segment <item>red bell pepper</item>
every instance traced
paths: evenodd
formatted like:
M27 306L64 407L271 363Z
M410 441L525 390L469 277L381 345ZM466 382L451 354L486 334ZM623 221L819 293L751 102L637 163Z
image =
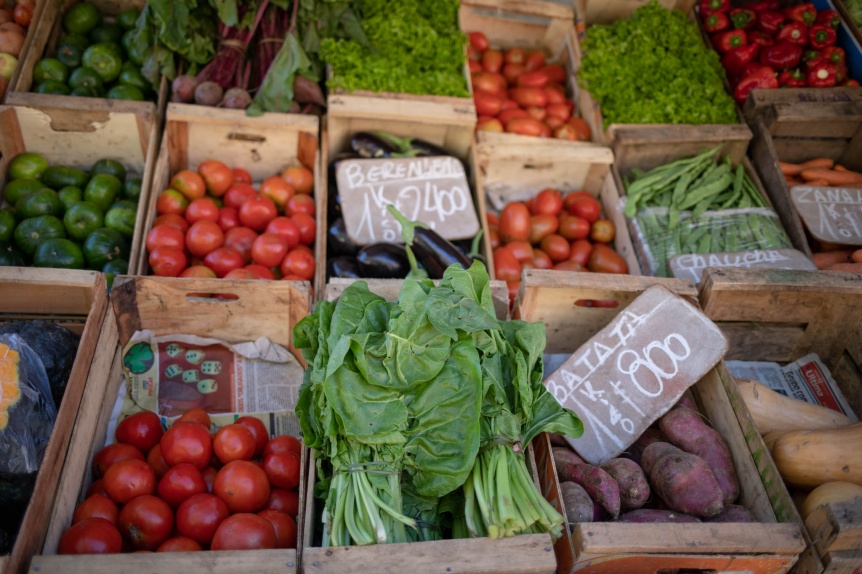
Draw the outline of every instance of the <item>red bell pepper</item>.
M808 32L809 44L813 49L822 49L835 44L837 40L837 35L836 30L824 24L815 24L809 28Z
M810 70L810 69L824 61L823 56L821 52L817 50L810 49L803 52L802 61L806 70Z
M729 16L735 29L748 29L754 27L757 22L757 16L754 11L746 8L734 8L729 11Z
M717 51L722 54L725 54L735 49L748 44L747 33L743 30L732 30L728 31L722 32L712 37L713 43Z
M810 87L822 88L835 86L838 82L837 77L837 70L835 65L825 62L820 62L809 70L807 74L807 82Z
M828 46L821 51L821 56L823 60L834 64L846 63L845 51L841 47L835 46Z
M761 50L760 57L760 62L777 70L782 70L796 67L799 63L802 56L803 50L800 46L786 42L779 42L772 46L765 47Z
M745 66L756 58L761 48L758 44L748 44L737 48L729 52L722 57L721 62L723 66L730 76L738 76L743 70Z
M860 86L860 82L854 79L848 79L841 85L851 87L858 87Z
M806 87L807 85L804 74L798 69L793 70L786 70L781 73L778 78L778 82L781 87L796 88Z
M764 0L766 1L748 2L743 6L754 11L759 14L765 11L781 11L780 0Z
M780 87L778 81L773 70L767 67L764 67L754 73L744 77L737 85L734 90L733 97L739 103L743 105L752 89L772 89Z
M840 16L837 11L831 10L821 10L816 13L815 24L823 24L835 29L836 29L840 26L841 20Z
M815 6L810 2L805 3L786 8L783 11L788 20L809 25L815 21L817 12Z
M748 32L748 36L750 43L757 44L761 46L772 46L775 42L773 38L770 34L760 31L755 30Z
M808 39L807 26L803 23L793 21L786 24L781 28L776 36L776 41L784 41L803 46L808 45Z
M730 0L700 0L699 5L700 13L704 16L717 12L727 12L730 8Z
M783 13L779 11L763 11L758 14L757 28L763 32L774 35L778 32L781 26L786 21Z
M845 63L839 63L834 65L836 69L836 83L843 83L847 79L848 75L848 68Z
M752 61L744 67L741 73L735 82L731 82L734 84L738 82L738 79L740 79L755 73L764 68L768 68L774 72L772 69L764 65L758 61Z
M731 23L726 13L722 12L713 12L703 18L704 29L709 33L716 33L730 28Z

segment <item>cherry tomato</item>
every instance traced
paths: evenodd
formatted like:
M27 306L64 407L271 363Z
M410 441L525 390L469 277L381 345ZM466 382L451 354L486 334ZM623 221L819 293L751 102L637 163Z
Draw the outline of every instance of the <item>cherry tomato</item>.
M202 220L194 223L190 228L186 234L186 245L189 252L193 255L199 257L204 257L209 253L220 247L224 242L224 233L221 228L216 222L209 220Z
M544 237L556 233L560 225L560 219L555 215L551 215L543 214L541 215L533 215L530 219L530 233L529 242L534 245L540 243Z
M280 212L283 212L288 201L296 195L296 190L280 176L275 175L269 177L262 182L260 189L260 193L272 200Z
M502 247L495 250L493 254L494 260L494 265L496 278L505 281L519 281L522 269L521 264L512 252L505 247Z
M540 269L551 269L554 264L550 258L545 252L540 249L534 249L534 257L532 263L535 268Z
M481 52L488 49L489 43L487 38L484 33L480 32L471 32L468 34L470 45L471 47Z
M92 463L94 476L98 478L102 477L110 466L117 462L124 460L134 460L145 461L143 453L132 445L119 443L115 443L102 448L94 457Z
M194 495L207 492L206 484L200 470L188 463L180 463L170 468L158 484L157 490L158 496L172 507L176 508L187 499Z
M599 219L601 212L601 204L593 197L580 197L572 202L569 210L571 214L585 219L589 222L592 223Z
M156 551L159 552L179 552L202 551L202 546L192 539L187 537L180 536L178 537L170 538L159 546Z
M181 170L171 179L170 188L178 191L190 201L204 197L206 190L205 182L201 176L196 172L189 170Z
M161 456L161 448L160 444L156 444L148 453L146 461L154 470L157 480L160 480L167 472L170 468Z
M204 264L215 272L220 279L232 270L241 268L245 265L245 261L239 251L231 247L226 246L222 246L207 254L204 259Z
M263 422L258 418L251 416L243 416L236 420L234 424L243 426L249 430L255 439L255 446L253 456L260 456L263 452L269 440L269 434Z
M175 422L190 422L199 424L207 429L211 429L211 420L209 415L203 408L195 407L184 412L184 414Z
M182 250L185 246L185 233L175 226L171 225L161 225L152 229L147 235L146 242L147 250L151 253L159 248L168 248Z
M166 502L155 496L145 495L133 499L120 510L118 527L120 531L131 543L136 549L155 550L171 536L174 524L174 516L173 512Z
M570 252L570 244L565 238L557 234L551 234L542 239L540 246L543 251L547 254L553 262L558 263L568 259Z
M252 247L258 235L255 231L247 227L240 226L228 230L225 234L224 246L232 248L240 254L244 263L247 264L252 261Z
M185 422L175 422L167 431L162 438L160 443L162 456L167 464L172 467L183 462L190 463L199 470L203 470L209 463L212 456L212 441L208 429L197 423Z
M298 516L299 506L299 498L297 490L289 490L278 488L271 488L270 498L266 506L267 509L272 509L281 511L286 513L290 516L294 517Z
M296 193L303 194L312 194L314 187L314 176L312 171L303 166L288 167L280 176L295 189Z
M72 520L73 525L87 518L102 518L116 525L119 511L115 503L109 497L99 494L91 495L78 505L74 512Z
M504 61L508 64L516 64L520 65L524 63L525 58L525 54L523 49L519 48L512 48L505 51L504 56Z
M252 275L254 279L269 280L274 280L275 276L271 269L257 264L249 264L251 265L246 265L243 269L248 272Z
M537 70L544 67L546 65L546 61L545 57L543 53L539 51L530 51L525 57L524 64L527 70Z
M315 200L310 195L300 194L291 198L287 203L285 209L285 214L289 216L299 213L304 213L314 219L316 212Z
M232 170L234 183L251 184L253 180L249 172L243 169L239 168L233 168Z
M157 212L159 215L168 214L184 215L185 211L189 204L189 200L178 191L172 189L168 189L161 192L157 199Z
M230 168L220 161L214 160L208 160L199 164L197 171L201 176L208 192L215 197L219 197L223 196L234 181L234 175Z
M288 435L279 435L269 440L266 444L263 450L263 458L273 454L286 453L293 453L298 457L301 455L302 443L295 437Z
M615 233L615 228L612 221L605 219L599 219L592 223L590 234L591 239L594 241L604 243L609 243L614 239Z
M144 495L149 495L155 492L156 484L155 472L145 461L134 459L118 461L108 468L104 476L104 487L109 498L118 504L125 504L134 498Z
M277 540L275 532L271 522L265 518L252 513L239 513L229 517L220 524L213 538L210 549L215 551L220 550L272 549L276 548Z
M86 497L89 497L95 494L100 494L107 497L107 494L104 490L104 480L100 478L93 482L86 492Z
M300 457L294 453L278 453L265 456L263 464L263 468L271 485L281 488L292 489L298 486L300 478Z
M549 188L541 191L537 194L534 210L535 214L558 215L562 209L563 203L562 195L558 190Z
M314 277L316 267L313 255L304 250L298 249L294 249L285 256L280 266L281 273L284 275L295 275L301 277L305 280L311 281Z
M529 210L525 204L520 202L513 202L506 205L500 215L500 221L499 228L501 240L504 244L513 241L525 241L529 240L530 232L530 214Z
M274 529L276 537L276 548L296 548L297 538L297 526L295 520L287 513L272 509L261 510L257 515L263 517L271 523Z
M153 221L153 228L164 226L170 226L175 227L180 230L184 235L188 228L189 224L184 217L175 213L165 213L167 214L160 215Z
M164 432L159 417L154 413L150 411L143 411L128 416L121 421L118 425L115 433L115 437L118 442L132 445L142 452L149 452L154 446L158 444Z
M569 260L574 261L585 268L587 266L591 253L592 255L593 245L587 239L577 239L571 243L570 250Z
M514 241L509 243L506 247L515 257L523 266L523 262L532 260L534 253L532 246L527 241Z
M226 232L230 229L237 227L240 225L237 208L225 206L220 208L219 209L217 222L222 231Z
M217 222L219 218L219 209L211 198L205 197L193 200L189 205L185 213L185 217L189 224L193 224L199 221L205 220Z
M187 258L183 250L172 248L158 248L150 252L148 260L149 264L153 271L154 275L166 277L177 277L187 267Z
M256 231L261 231L266 228L267 224L278 215L278 212L275 203L267 196L260 194L255 194L246 200L239 208L239 217L241 224Z
M483 51L481 58L481 64L484 71L491 73L498 73L502 67L503 61L503 55L499 50L491 49Z
M225 502L212 494L203 493L194 495L182 503L176 512L176 525L178 533L190 538L203 545L209 544L219 526L230 514L230 510Z
M581 217L568 215L563 215L560 219L559 234L570 241L573 240L584 239L589 236L591 226L589 221Z
M213 440L213 449L220 462L224 464L234 460L249 460L255 455L256 442L254 434L245 425L231 424L223 427L217 432Z
M64 555L91 554L113 554L121 552L123 543L121 535L116 526L109 521L102 518L87 518L73 525L63 533L58 548L58 554Z
M270 484L266 474L262 468L251 462L243 460L235 460L226 464L217 474L213 488L213 493L226 502L232 513L255 512L263 508L269 499L270 491Z
M250 183L243 183L235 182L227 191L224 197L225 206L234 208L238 210L245 201L256 194L256 192Z
M628 273L628 267L626 262L618 253L608 246L598 242L594 247L588 263L588 268L592 271L602 273L607 273L624 274Z
M282 237L287 243L288 250L295 248L300 243L300 230L296 223L289 217L279 216L269 222L264 233L273 233Z

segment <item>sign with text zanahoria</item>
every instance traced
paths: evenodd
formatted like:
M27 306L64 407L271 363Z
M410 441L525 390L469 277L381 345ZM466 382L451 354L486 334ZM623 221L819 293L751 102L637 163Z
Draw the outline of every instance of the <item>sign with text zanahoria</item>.
M423 222L448 240L470 239L479 231L479 222L462 163L457 158L446 156L433 157L343 160L338 166L336 176L346 230L352 240L362 245L379 242L401 242L401 227L387 209L387 205L393 205L410 220Z
M800 186L796 186L790 189L792 201L810 233L820 241L853 245L862 245L862 189Z
M704 254L684 254L671 257L668 261L668 266L673 277L692 280L696 283L700 283L702 272L708 267L733 267L800 270L816 270L814 263L800 251L792 249L760 249L758 250Z
M573 410L583 422L584 434L578 439L566 438L577 453L589 463L598 465L617 456L634 443L644 430L673 406L688 388L697 382L719 362L727 351L728 343L716 325L692 305L663 287L655 285L647 289L616 316L614 320L571 355L545 382L546 387L562 405Z

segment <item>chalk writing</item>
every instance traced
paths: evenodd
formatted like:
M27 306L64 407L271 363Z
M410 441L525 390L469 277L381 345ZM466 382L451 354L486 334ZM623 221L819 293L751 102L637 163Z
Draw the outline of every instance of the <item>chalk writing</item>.
M809 231L816 238L822 241L855 245L862 245L862 189L832 188L797 186L790 190L792 201Z
M801 252L793 249L769 249L735 252L730 252L707 254L685 254L672 257L668 262L669 269L674 277L700 282L703 270L708 267L735 267L781 269L816 270L814 263Z

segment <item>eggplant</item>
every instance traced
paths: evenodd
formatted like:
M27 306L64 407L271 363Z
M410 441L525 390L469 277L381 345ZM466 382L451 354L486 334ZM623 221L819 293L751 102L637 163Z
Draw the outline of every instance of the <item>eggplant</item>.
M414 151L416 156L447 156L451 155L448 151L434 144L418 138L409 138L409 142L410 148Z
M350 139L350 146L353 151L363 158L388 158L393 157L400 151L387 140L372 133L366 132L358 132Z
M338 257L330 258L327 262L327 277L332 277L349 278L357 279L362 277L357 261L354 257L342 256Z
M365 246L361 249L356 258L359 268L362 277L373 278L405 278L410 271L411 267L404 246L388 243L376 243Z
M472 262L459 248L423 223L410 221L393 206L393 205L386 206L390 212L402 226L402 236L405 242L412 250L418 261L426 271L429 278L434 279L441 279L445 270L454 263L465 269L469 268Z
M331 254L338 255L356 256L362 247L362 246L354 242L349 236L346 229L345 223L343 218L338 218L329 226L328 231L327 245L331 248Z

